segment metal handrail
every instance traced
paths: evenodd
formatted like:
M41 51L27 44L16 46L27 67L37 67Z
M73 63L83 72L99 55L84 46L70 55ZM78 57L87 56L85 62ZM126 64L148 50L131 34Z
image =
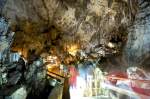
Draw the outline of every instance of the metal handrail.
M134 79L127 78L115 77L106 76L106 78L109 78L117 80L128 80L141 82L150 83L150 80L146 80Z

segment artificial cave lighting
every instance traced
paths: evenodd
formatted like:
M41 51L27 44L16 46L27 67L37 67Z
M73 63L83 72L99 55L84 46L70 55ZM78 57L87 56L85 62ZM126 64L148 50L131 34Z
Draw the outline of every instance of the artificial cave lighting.
M20 56L21 54L22 56L22 52L18 52Z
M58 57L53 55L50 55L49 57L48 55L44 61L47 65L46 64L47 69L51 69L57 67L59 67L60 63Z
M79 46L76 44L71 44L73 45L68 46L70 45L67 46L68 53L74 56L76 56L77 51L79 50Z
M114 48L115 46L113 43L109 42L108 45L110 48Z

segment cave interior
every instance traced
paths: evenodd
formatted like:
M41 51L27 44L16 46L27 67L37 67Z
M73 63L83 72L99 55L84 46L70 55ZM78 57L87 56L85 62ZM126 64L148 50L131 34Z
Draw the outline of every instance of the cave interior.
M0 99L150 99L150 0L0 0Z

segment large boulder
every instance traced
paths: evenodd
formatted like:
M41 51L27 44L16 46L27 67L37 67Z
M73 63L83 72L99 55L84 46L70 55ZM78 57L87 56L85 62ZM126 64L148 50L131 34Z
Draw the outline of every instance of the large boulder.
M5 99L26 99L27 95L27 91L25 86L22 86L20 87L11 94L10 95L5 97Z

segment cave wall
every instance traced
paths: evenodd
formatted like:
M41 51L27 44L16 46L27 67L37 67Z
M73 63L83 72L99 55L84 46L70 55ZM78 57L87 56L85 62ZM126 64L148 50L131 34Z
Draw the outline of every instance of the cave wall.
M150 63L148 60L150 59L150 1L139 0L139 10L137 15L136 16L135 21L131 27L129 27L129 32L127 44L125 50L126 58L129 65L130 66L145 66L149 67Z
M149 72L150 70L149 65L150 67L150 61L149 63L150 57L150 22L150 2L147 0L138 0L138 9L137 13L135 17L135 21L131 25L127 27L128 33L127 41L124 47L123 48L122 54L118 56L114 57L114 56L107 59L106 58L106 63L102 64L102 66L106 67L106 70L119 70L126 71L127 68L133 66L139 67L144 69L145 70Z

